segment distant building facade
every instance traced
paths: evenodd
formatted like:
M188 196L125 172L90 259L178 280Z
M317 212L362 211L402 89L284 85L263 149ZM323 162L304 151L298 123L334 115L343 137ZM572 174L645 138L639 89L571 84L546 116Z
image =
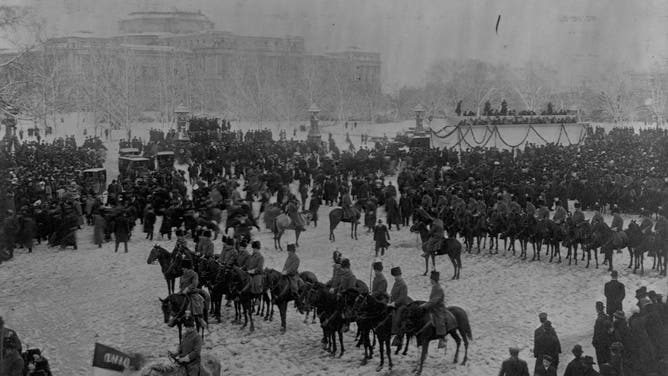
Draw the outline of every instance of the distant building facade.
M345 51L320 54L314 54L306 52L304 38L299 36L271 37L244 36L214 29L214 24L201 12L176 11L154 12L133 12L118 22L119 34L112 36L97 36L87 32L49 39L43 46L43 52L75 74L82 75L89 69L101 69L99 55L123 57L126 78L130 69L131 90L142 92L142 99L146 99L146 110L167 110L165 106L175 106L179 101L191 106L216 107L206 103L206 93L216 93L215 86L228 85L240 80L246 82L253 78L252 69L262 72L262 78L277 76L283 86L292 82L301 82L311 69L317 73L335 70L352 91L380 94L381 59L379 53L362 51L353 47ZM186 88L187 93L168 104L158 93L166 90L167 84ZM252 67L251 71L239 73L239 66ZM165 71L173 78L166 84ZM323 109L328 105L320 104Z

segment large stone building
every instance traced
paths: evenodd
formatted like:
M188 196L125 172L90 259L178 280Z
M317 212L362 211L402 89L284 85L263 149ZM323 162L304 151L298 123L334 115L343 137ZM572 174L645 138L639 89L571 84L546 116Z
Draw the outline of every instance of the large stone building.
M86 32L50 39L44 44L44 51L67 70L81 76L97 80L114 70L102 71L108 64L108 58L118 59L122 68L115 71L116 80L125 80L126 91L140 93L142 110L168 111L181 102L194 109L214 110L221 106L232 108L241 118L265 105L260 97L270 90L276 95L279 87L282 95L299 96L301 102L317 101L324 112L353 117L359 112L343 105L345 99L354 103L354 97L374 98L380 94L380 53L362 51L353 47L345 51L320 54L306 52L304 38L299 36L273 37L244 36L214 29L214 24L201 12L174 11L164 12L133 12L118 22L119 34L112 36L99 36ZM334 85L345 88L345 98L331 98L326 85ZM220 89L232 87L235 95L247 97L242 104L229 93L222 95ZM293 103L294 111L305 103ZM271 118L258 113L259 118Z

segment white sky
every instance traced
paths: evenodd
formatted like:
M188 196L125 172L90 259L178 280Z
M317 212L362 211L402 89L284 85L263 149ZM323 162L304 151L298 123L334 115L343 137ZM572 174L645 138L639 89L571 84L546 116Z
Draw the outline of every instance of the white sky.
M424 82L426 69L437 59L451 57L483 59L490 62L520 65L530 58L546 62L558 70L564 80L615 65L621 69L646 70L656 66L666 67L668 60L668 0L346 0L0 0L0 3L31 5L44 18L49 36L62 35L80 30L91 30L108 36L117 32L117 20L132 11L169 9L200 10L216 24L216 28L241 34L274 36L299 35L304 36L308 51L319 52L355 46L381 53L383 64L383 83L391 87ZM501 19L497 36L494 26L500 14Z

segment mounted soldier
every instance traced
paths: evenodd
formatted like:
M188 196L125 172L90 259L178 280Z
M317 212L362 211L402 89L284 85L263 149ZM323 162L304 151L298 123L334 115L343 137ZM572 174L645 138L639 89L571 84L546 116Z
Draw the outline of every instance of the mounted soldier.
M445 303L445 297L443 289L439 283L440 273L437 271L431 271L430 280L432 288L430 294L429 300L421 305L421 308L426 309L430 315L430 319L424 327L418 331L417 336L431 325L435 326L435 333L437 338L439 339L438 348L446 348L445 335L447 334L446 321L446 317L447 313Z
M444 237L444 227L443 223L441 219L437 218L431 223L429 233L429 237L424 243L422 247L423 249L423 253L422 257L427 257L429 254L438 252L441 247Z
M343 210L343 220L346 221L352 221L354 218L355 214L354 214L352 197L348 191L347 191L342 195L341 200L341 206Z
M566 210L565 209L562 205L558 198L556 199L555 200L555 212L552 219L555 223L556 224L560 225L565 222L567 214Z
M640 225L641 232L645 235L650 234L654 225L654 224L650 217L649 213L643 208L641 208L640 213L641 222Z
M391 289L389 306L394 308L392 315L392 328L391 333L396 336L393 345L397 345L401 346L402 339L402 335L400 332L400 321L402 313L408 304L413 301L408 297L408 291L407 286L402 276L402 272L400 267L393 267L390 272L395 279L395 281Z
M283 291L279 295L277 299L279 300L283 300L290 295L296 300L299 288L299 286L303 283L299 275L299 270L300 261L296 253L296 248L295 244L288 244L287 248L288 256L284 264L282 272L283 278L287 279L288 283Z
M229 267L236 264L236 261L239 254L237 249L234 246L234 239L225 237L223 239L223 248L219 258L219 262L223 265Z
M299 203L294 195L291 194L285 207L285 213L289 216L291 220L294 225L296 231L305 231L305 222L303 218L299 213Z
M190 301L190 309L186 309L185 317L192 317L204 328L208 326L203 319L203 310L205 306L205 300L201 293L206 294L204 291L198 288L199 284L199 278L197 274L193 269L193 264L192 259L186 258L182 258L181 266L183 269L183 274L180 278L179 285L179 294L187 295ZM168 324L171 326L175 325L176 317L173 317Z
M387 293L387 289L388 285L385 277L382 272L383 270L383 266L382 262L373 262L372 266L374 273L374 277L372 282L371 295L373 298L380 302L386 302L389 300L389 296Z
M573 222L574 223L576 227L581 227L583 223L587 222L586 221L585 216L581 209L581 205L577 200L574 204L574 206L575 210L572 216Z
M550 211L546 204L544 200L539 200L539 207L536 214L537 214L537 219L540 220L549 220Z
M511 196L511 200L508 206L510 213L513 213L518 214L522 212L522 209L517 200L516 196L513 193Z
M262 294L263 282L264 258L260 252L261 244L259 241L253 241L252 244L253 253L249 257L246 263L247 272L250 276L249 280L240 293L242 295L246 293L250 293L256 295Z

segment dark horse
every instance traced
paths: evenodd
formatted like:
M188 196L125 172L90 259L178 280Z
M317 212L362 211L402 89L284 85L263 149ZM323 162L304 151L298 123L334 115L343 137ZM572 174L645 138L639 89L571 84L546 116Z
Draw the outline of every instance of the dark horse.
M190 298L184 294L171 294L165 299L159 299L164 317L164 322L169 323L172 318L175 318L174 323L178 328L179 340L179 344L181 344L182 336L182 327L188 307L190 304ZM197 331L201 330L202 340L204 337L204 328L201 327L199 322L195 319ZM203 309L203 319L208 325L208 309ZM204 295L201 296L205 299Z
M271 293L272 299L271 313L267 315L270 322L273 318L273 306L274 304L278 306L281 320L281 333L285 333L286 329L286 317L287 307L289 302L295 300L295 297L289 295L284 298L280 299L280 295L288 285L289 282L288 277L283 275L276 270L272 269L265 271L265 283ZM298 294L300 295L311 285L317 282L317 277L311 272L307 271L300 273L299 278L304 282L300 287Z
M230 286L231 294L239 298L239 301L243 309L244 323L240 329L244 329L248 324L250 319L250 333L255 330L252 314L253 300L262 298L263 293L255 294L249 291L243 291L244 287L249 283L250 283L251 275L244 271L240 268L235 266L231 269Z
M328 288L324 283L316 282L306 291L304 300L305 307L308 311L312 307L316 308L320 319L323 332L323 348L333 356L337 353L336 338L336 334L338 334L341 351L339 357L343 355L344 351L343 340L343 320L340 314L333 315L339 310L338 301L336 294L330 293Z
M429 321L429 313L419 306L425 302L420 301L416 301L409 304L403 313L401 318L402 326L402 332L409 333L415 333L418 346L422 347L421 355L418 363L414 371L417 375L421 374L424 362L427 356L430 341L437 339L434 324L424 327ZM462 338L465 346L465 353L464 358L461 364L464 365L468 359L468 341L472 339L472 332L467 313L462 308L455 306L451 306L446 308L454 315L457 325L451 328L447 328L447 333L455 340L457 347L453 363L457 363Z
M183 274L183 271L180 264L180 259L174 257L172 253L157 245L155 245L151 250L147 259L147 264L152 264L157 260L161 267L168 289L168 294L173 294L175 287L175 280Z
M357 240L357 229L361 215L361 211L357 203L350 209L354 212L351 218L344 218L343 214L344 214L343 208L338 207L331 210L329 214L330 227L330 231L329 240L333 242L335 241L334 231L340 222L347 222L351 223L351 238Z
M392 316L393 308L389 308L384 302L378 300L370 294L360 294L355 303L354 311L356 312L358 325L368 327L372 330L379 342L380 363L375 372L380 372L383 367L386 354L390 371L393 367L391 356L391 345L390 340L392 336L391 332L392 326ZM365 360L362 364L366 364Z
M454 268L454 273L452 279L459 279L462 266L461 255L462 245L456 238L452 237L453 238L444 238L438 251L434 252L429 251L427 257L425 257L425 273L422 275L427 275L428 271L429 259L431 256L432 264L432 269L435 269L435 257L439 255L448 255ZM411 226L410 231L419 233L423 245L429 237L429 233L427 226L424 222L418 221Z

